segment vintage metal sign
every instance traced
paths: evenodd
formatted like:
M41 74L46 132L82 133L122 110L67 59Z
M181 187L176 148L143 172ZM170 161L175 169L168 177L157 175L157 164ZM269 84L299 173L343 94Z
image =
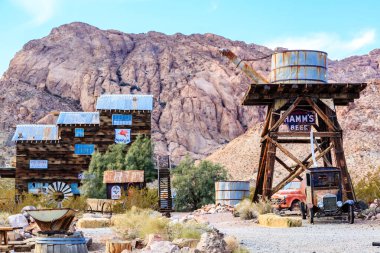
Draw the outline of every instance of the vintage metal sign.
M121 197L121 187L117 185L116 185L112 187L111 190L111 199L120 199Z
M131 129L115 129L115 143L120 143L127 144L131 142Z
M33 169L47 169L48 167L48 160L30 160L30 167L28 168Z
M292 131L307 132L311 130L311 126L316 124L316 115L314 111L300 110L295 110L289 115L288 115L284 122L288 127L290 131Z

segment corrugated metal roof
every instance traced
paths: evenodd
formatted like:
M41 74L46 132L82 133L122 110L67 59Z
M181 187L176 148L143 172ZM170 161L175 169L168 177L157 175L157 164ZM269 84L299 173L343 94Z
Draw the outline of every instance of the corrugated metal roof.
M110 170L108 171L104 171L103 179L103 183L139 183L144 182L144 170L129 170L125 171L117 170Z
M100 123L99 118L99 112L61 112L57 120L57 124L65 125L76 124L98 124Z
M58 127L55 125L34 125L31 124L27 125L17 125L15 133L12 139L12 141L38 140L58 140Z
M105 94L107 95L102 95L98 98L96 106L97 111L98 110L152 110L153 106L153 95L143 95L123 94L117 95Z

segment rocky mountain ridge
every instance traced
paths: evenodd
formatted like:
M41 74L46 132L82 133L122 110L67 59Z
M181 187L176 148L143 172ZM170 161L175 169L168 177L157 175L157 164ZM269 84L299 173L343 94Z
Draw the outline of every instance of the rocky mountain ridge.
M265 107L242 107L241 102L250 80L217 52L218 48L229 48L242 58L256 58L271 54L271 50L263 46L230 40L213 34L170 35L154 32L143 34L129 34L113 30L101 30L85 23L71 23L53 29L48 36L28 42L15 56L0 81L0 101L4 110L0 117L0 131L11 134L12 128L15 124L40 122L52 122L55 118L48 114L52 111L93 111L97 95L108 93L154 94L155 104L152 116L152 136L155 142L155 154L170 154L173 161L177 163L187 154L196 159L201 159L214 152L262 121L265 115ZM375 140L379 134L376 123L379 119L379 112L375 97L379 95L376 86L367 87L368 101L360 100L339 113L345 117L341 123L348 137L354 136L357 144L363 130L372 131ZM340 61L329 61L329 80L333 82L361 82L380 79L379 63L380 57L380 50L374 50L367 55L351 57ZM252 62L253 68L265 76L269 74L270 58ZM375 152L370 153L377 156L379 150L376 145ZM351 116L357 118L349 120Z

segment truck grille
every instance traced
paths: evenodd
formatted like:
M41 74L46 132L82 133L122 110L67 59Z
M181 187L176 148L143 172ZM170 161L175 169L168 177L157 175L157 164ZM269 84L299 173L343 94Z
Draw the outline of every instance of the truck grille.
M337 207L336 204L337 199L335 195L329 195L331 194L324 196L323 198L323 202L324 210L329 211L336 210Z

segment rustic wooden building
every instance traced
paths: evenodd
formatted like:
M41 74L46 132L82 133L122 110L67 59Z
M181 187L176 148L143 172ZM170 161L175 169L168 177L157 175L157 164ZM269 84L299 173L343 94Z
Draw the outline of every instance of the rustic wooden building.
M12 140L16 142L16 188L20 191L27 191L35 193L51 190L60 191L70 189L73 194L79 194L78 187L84 171L88 169L92 154L96 151L105 152L110 145L117 143L131 144L136 138L140 134L150 137L151 133L151 113L153 106L153 97L149 95L103 95L98 98L96 105L96 112L60 112L56 125L18 125Z
M103 179L103 183L106 184L107 194L107 199L120 199L123 193L127 193L130 187L135 187L141 190L145 185L144 174L144 170L129 170L125 171L117 170L110 170L104 172Z

